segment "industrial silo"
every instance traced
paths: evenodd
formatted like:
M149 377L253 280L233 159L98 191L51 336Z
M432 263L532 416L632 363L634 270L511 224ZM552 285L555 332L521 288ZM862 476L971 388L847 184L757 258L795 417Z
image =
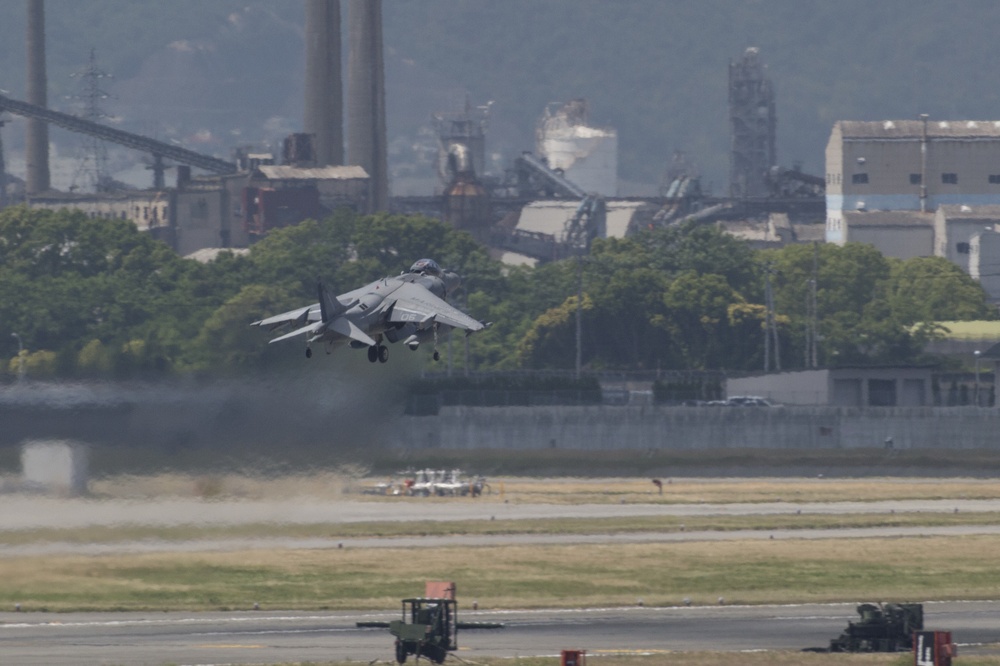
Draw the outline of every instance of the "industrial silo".
M617 196L617 180L618 143L617 132L614 128L595 128L587 124L587 100L575 99L554 110L550 104L538 125L536 138L538 154L544 158L551 169L560 170L568 180L587 192L608 196Z

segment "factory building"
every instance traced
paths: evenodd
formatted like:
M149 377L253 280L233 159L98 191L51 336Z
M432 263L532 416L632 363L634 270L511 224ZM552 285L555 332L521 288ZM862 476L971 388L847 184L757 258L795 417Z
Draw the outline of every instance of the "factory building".
M360 166L301 167L286 165L260 165L252 171L242 193L243 226L250 238L259 238L273 229L291 225L306 219L320 219L334 210L346 207L362 213L371 207L371 184L367 173Z
M1000 175L1000 121L932 121L923 116L920 120L890 120L877 122L843 121L835 122L826 150L826 240L833 243L860 242L872 244L885 255L904 259L933 255L947 259L979 281L993 302L1000 302Z
M185 256L203 248L223 248L246 247L250 240L240 219L243 191L247 183L247 174L191 178L189 169L180 166L177 188L126 191L114 193L77 194L49 191L31 198L31 208L54 210L68 209L81 211L92 218L111 218L131 221L136 227L171 246L178 254Z
M886 211L907 211L930 214L943 205L965 205L971 207L1000 204L1000 121L930 121L925 118L920 120L854 121L839 121L834 124L826 150L826 241L839 244L857 239L850 234L850 221L857 230L863 228L864 214ZM913 225L925 225L922 217L912 217ZM857 213L848 219L846 213ZM876 245L884 252L886 246Z

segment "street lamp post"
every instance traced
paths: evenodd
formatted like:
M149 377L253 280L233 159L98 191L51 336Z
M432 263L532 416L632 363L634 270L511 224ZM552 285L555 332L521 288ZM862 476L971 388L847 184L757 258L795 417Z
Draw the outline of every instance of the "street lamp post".
M975 350L974 353L975 361L974 365L975 371L975 379L974 400L977 407L981 406L980 399L980 364L981 350Z
M23 381L25 372L24 370L24 366L23 343L21 338L18 333L14 332L10 335L17 340L19 349L18 354L18 380L19 382Z

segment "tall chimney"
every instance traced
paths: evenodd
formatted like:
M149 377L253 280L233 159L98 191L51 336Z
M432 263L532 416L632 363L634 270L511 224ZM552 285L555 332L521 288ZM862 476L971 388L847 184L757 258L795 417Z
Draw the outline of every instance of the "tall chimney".
M47 79L45 61L45 45L44 4L43 0L27 0L27 33L26 37L27 53L27 102L43 107L47 107ZM50 189L50 177L48 155L49 144L47 123L37 119L28 119L26 129L26 190L28 195L39 193Z
M349 164L362 166L371 178L373 211L387 210L388 204L388 188L383 51L382 47L381 0L349 0L348 11L349 42L347 119L348 133L347 160Z
M306 70L304 130L315 136L314 151L317 166L342 165L344 156L343 141L342 79L341 72L340 0L306 0L305 32L306 48Z

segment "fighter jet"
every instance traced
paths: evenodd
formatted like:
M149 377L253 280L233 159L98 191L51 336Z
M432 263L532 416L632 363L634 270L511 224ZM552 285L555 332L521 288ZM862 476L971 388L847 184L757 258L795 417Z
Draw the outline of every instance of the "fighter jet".
M487 325L469 316L443 300L460 285L461 279L456 273L444 270L432 259L420 259L399 276L385 277L360 288L334 297L318 284L318 303L256 321L250 325L275 330L284 327L296 327L291 331L272 339L271 344L304 334L306 342L306 358L312 357L312 343L326 343L328 354L337 343L348 342L352 348L367 348L368 361L385 363L388 359L388 349L384 342L401 342L415 352L423 341L434 339L434 359L438 361L437 340L439 327L462 329L468 334L484 329Z

